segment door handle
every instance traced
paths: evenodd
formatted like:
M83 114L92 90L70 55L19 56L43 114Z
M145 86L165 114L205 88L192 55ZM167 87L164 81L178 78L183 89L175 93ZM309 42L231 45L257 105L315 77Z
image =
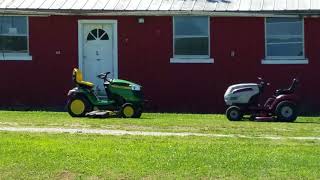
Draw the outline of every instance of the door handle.
M97 59L95 60L100 61L102 59Z

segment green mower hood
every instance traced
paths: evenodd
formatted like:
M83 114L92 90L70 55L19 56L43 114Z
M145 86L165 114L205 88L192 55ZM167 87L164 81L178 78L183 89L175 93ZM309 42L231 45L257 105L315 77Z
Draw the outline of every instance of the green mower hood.
M116 86L130 89L135 90L140 90L142 86L132 82L126 80L118 79L113 79L110 84L112 85L110 86Z

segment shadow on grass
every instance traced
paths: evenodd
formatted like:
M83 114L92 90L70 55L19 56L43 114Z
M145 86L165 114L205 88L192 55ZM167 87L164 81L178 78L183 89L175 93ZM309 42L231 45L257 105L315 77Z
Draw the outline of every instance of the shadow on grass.
M305 124L320 124L320 120L319 122L302 122L304 121L300 122L299 121L297 122L292 122L295 123L300 124L298 123Z
M280 123L287 124L285 123L291 124L289 123L305 124L320 124L320 121L300 121L288 122L273 120L253 120L250 118L243 118L242 120L238 121L228 121L231 122L239 122L237 123L244 122L242 123L246 122L259 123Z
M106 117L99 117L97 116L93 117L89 117L85 116L87 117L78 117L76 118L91 120L95 120L99 119L104 120L120 120L118 121L127 120L138 120L136 121L143 120L156 120L156 118L145 117L135 118L129 118L115 117L117 116L113 117L112 116Z

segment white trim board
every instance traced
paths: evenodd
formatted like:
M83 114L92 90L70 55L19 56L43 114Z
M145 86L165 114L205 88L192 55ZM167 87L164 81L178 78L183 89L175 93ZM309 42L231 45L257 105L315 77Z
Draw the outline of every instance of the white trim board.
M8 60L21 61L19 60L24 61L28 61L32 60L32 56L31 56L27 54L14 53L10 54L6 53L2 54L1 52L0 56L0 60L4 60L6 61Z
M204 64L206 63L208 64L212 64L214 63L214 59L212 58L170 58L170 63L183 63L198 64L202 64L200 63Z
M263 59L261 62L261 64L309 64L309 63L308 59L292 60L273 60Z
M91 19L93 20L84 19L82 20L78 20L78 64L80 69L83 69L83 42L82 38L83 30L83 24L98 24L96 23L105 24L112 24L113 30L113 52L114 68L113 66L114 72L114 78L118 78L118 41L117 20L99 20Z
M246 12L236 11L218 11L220 12L214 11L169 11L163 10L159 11L144 11L140 10L126 11L116 10L112 11L108 10L84 10L62 9L57 10L39 9L0 9L0 13L19 15L41 16L60 15L78 15L80 14L84 16L177 16L181 15L204 16L210 16L214 17L215 16L219 17L219 16L223 17L227 16L228 17L288 17L311 16L317 16L319 12L315 11L294 11L290 12L276 11Z

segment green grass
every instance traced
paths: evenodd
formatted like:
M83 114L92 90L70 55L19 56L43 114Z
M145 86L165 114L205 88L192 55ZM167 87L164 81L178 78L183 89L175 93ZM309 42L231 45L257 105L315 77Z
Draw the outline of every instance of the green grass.
M191 137L153 137L131 136L108 136L69 134L46 134L8 133L0 132L0 179L320 179L319 167L320 157L320 141L303 141L248 139Z
M0 126L47 127L83 128L114 129L148 131L182 132L214 133L219 134L239 134L253 136L320 136L320 117L299 117L295 123L256 122L249 121L237 122L231 122L226 119L224 115L200 114L172 114L150 113L144 113L140 119L131 119L113 118L101 119L79 118L72 118L67 113L61 112L29 112L7 111L0 111Z

